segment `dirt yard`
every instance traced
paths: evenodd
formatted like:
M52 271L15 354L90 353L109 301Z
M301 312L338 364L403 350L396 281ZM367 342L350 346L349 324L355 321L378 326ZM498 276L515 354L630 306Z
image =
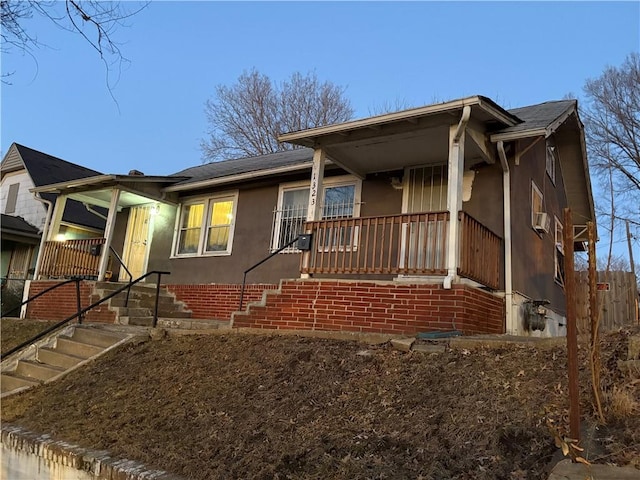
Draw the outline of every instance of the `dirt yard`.
M401 479L544 479L557 446L545 420L550 417L563 427L567 422L566 358L563 346L544 349L519 345L494 349L450 350L440 354L401 353L387 344L376 346L344 341L260 335L230 334L222 335L173 337L118 349L61 380L2 401L2 420L87 447L109 450L114 454L195 479ZM628 330L607 336L603 348L603 384L609 395L606 403L607 425L598 429L596 453L586 452L592 462L640 466L640 380L623 376L617 369L617 359L625 359ZM593 419L588 368L581 371L582 411L585 421ZM586 348L581 347L582 365L586 365Z
M57 322L26 320L10 318L3 318L1 321L0 351L5 352L32 338Z

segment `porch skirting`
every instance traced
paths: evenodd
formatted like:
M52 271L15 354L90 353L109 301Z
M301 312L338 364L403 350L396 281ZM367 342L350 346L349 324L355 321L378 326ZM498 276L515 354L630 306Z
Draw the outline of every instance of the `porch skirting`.
M444 289L441 285L413 284L389 282L345 281L299 279L282 281L279 289L265 294L263 301L251 304L245 311L233 314L233 327L273 329L290 329L404 334L415 334L419 332L460 330L466 335L490 333L501 334L505 332L505 305L502 297L468 285L454 285L452 289Z

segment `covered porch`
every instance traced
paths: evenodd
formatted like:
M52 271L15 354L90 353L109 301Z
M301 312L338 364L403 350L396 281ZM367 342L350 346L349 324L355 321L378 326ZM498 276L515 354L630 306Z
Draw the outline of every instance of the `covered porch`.
M130 174L126 175L104 175L39 187L32 189L32 193L57 193L56 202L49 208L33 279L55 279L75 277L101 281L115 278L115 272L119 272L121 279L137 278L145 272L149 246L153 229L153 219L164 205L175 205L172 197L161 190L164 186L176 181L176 177L156 177ZM105 219L105 232L92 238L73 239L61 234L62 216L68 199L78 200L92 213ZM124 237L115 245L114 237L117 231Z
M509 216L507 194L500 192L483 211L482 202L490 200L472 194L477 170L490 171L498 189L503 190L501 159L497 146L489 141L490 131L519 123L517 119L488 99L481 97L469 98L336 125L280 135L279 140L314 149L307 216L303 232L311 235L311 247L301 255L300 270L303 278L330 276L362 278L379 275L414 278L423 277L441 283L446 289L464 280L491 290L504 290L508 267L505 252L505 223ZM330 208L322 197L325 165L327 160L362 180L382 172L394 172L391 182L394 189L402 190L402 209L394 214L358 216L331 216L326 214Z

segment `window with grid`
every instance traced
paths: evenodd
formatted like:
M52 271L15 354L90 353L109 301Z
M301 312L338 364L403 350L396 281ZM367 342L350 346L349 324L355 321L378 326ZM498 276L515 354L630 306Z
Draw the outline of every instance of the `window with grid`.
M308 185L298 185L282 185L281 187L279 203L274 210L273 229L271 247L272 251L282 247L293 240L304 231L304 226L307 217L310 189ZM358 181L339 181L330 178L325 180L323 191L322 219L328 219L351 218L355 216L357 205L356 197L358 193ZM327 237L325 243L331 238L333 245L338 245L334 242L344 242L350 232L340 232L336 229L331 233L332 237ZM298 252L294 245L284 250L286 252Z
M531 224L534 228L536 224L536 214L544 212L543 207L543 196L541 191L538 187L534 181L531 181Z
M231 254L233 230L235 223L235 210L237 202L237 194L231 195L219 196L196 200L185 203L181 206L176 234L175 251L175 256L193 256Z

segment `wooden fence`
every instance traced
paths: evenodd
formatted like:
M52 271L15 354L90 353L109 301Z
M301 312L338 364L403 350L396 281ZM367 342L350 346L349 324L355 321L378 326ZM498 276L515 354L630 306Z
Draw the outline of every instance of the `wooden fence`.
M597 296L597 303L600 314L600 325L601 331L608 331L617 329L621 327L638 324L638 290L635 278L632 273L623 271L607 272L597 272L598 291ZM579 333L590 333L588 278L588 271L576 272L577 329Z

